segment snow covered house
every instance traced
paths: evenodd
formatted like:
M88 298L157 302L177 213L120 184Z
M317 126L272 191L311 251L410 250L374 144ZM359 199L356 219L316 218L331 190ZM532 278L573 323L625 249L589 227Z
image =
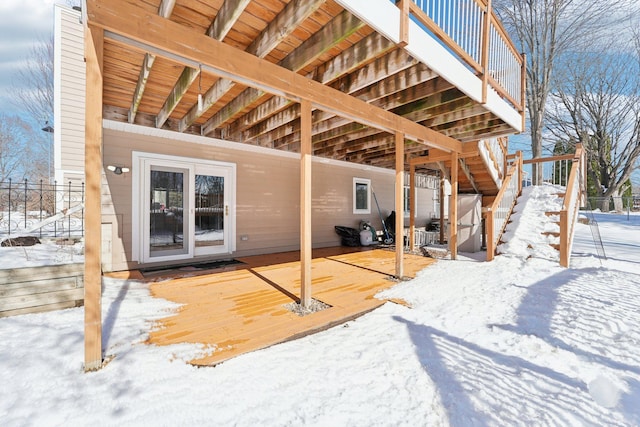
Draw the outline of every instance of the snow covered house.
M363 219L381 227L376 201L384 214L396 211L395 231L412 248L428 221L439 217L454 259L466 225L459 214L458 193L477 194L474 209L490 212L498 194L518 167L519 158L507 156L506 136L524 130L524 62L486 0L427 1L351 0L148 0L85 0L81 12L62 7L56 8L56 177L62 181L83 176L86 184L86 251L85 284L87 367L99 362L99 301L101 272L295 250L301 250L302 301L310 295L310 249L340 245L334 225L358 226ZM483 231L474 224L492 252L503 219L496 218ZM396 245L396 276L402 276L403 244ZM445 181L452 191L445 199Z

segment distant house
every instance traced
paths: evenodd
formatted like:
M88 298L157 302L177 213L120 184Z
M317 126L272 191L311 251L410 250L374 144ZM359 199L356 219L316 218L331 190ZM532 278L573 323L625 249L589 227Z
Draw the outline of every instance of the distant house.
M310 248L340 245L334 225L357 227L360 221L370 221L375 228L382 228L376 199L384 216L396 211L395 234L414 244L415 229L424 228L432 218L442 219L454 258L459 234L458 193L479 194L477 210L491 203L501 187L507 169L507 142L496 138L523 131L524 99L523 61L491 10L480 0L453 7L447 2L423 2L376 0L321 0L245 1L153 0L140 3L123 0L88 0L82 14L59 5L56 10L56 177L61 181L86 176L86 276L88 295L102 272L301 249L303 290L309 283ZM398 275L402 275L402 244L396 245ZM441 181L451 188L449 198L441 190ZM87 302L87 313L95 311Z

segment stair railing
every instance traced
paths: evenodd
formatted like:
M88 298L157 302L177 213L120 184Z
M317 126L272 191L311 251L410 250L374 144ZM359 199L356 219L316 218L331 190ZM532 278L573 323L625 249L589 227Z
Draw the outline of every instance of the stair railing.
M576 149L571 168L560 214L560 263L564 268L569 266L574 234L574 228L577 221L579 210L583 203L583 198L584 190L581 185L585 162L584 158L585 154L581 144L577 144Z
M484 213L486 233L487 261L493 260L496 250L518 197L522 188L522 154L519 150L515 155L506 156L510 165L501 187L491 206L485 209Z
M559 212L560 221L560 264L565 267L569 266L571 250L573 242L574 228L578 215L580 207L584 205L584 182L586 171L585 154L582 144L576 144L576 150L574 154L570 154L525 160L523 164L536 164L541 176L542 182L536 182L536 174L532 174L530 182L527 178L527 185L539 185L548 184L562 186L566 188L563 200L562 208Z

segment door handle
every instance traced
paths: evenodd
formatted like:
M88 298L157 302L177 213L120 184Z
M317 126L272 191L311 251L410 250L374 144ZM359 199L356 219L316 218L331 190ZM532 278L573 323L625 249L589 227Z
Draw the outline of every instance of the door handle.
M228 216L229 214L229 206L227 205L225 205L225 215Z

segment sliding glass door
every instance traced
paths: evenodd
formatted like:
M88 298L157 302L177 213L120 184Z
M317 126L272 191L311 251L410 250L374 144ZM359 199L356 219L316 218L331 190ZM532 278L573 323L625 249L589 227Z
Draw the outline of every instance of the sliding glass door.
M134 253L138 253L138 261L146 262L169 261L187 259L199 256L231 253L234 249L234 231L235 165L226 163L206 161L140 153L134 153L134 162L139 172L134 174L134 182L138 182L139 186L134 186L134 230L139 229L138 233L134 232Z

